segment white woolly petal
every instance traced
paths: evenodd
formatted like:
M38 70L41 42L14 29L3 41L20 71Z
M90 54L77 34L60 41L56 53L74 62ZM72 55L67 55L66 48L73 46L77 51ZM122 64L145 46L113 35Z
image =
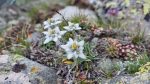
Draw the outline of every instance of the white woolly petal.
M61 35L57 35L57 38L61 38L62 36Z
M80 58L85 59L86 59L86 56L82 53L80 53L79 56Z
M46 38L45 42L44 40L44 44L45 44L51 41L52 39L50 36L49 38Z
M46 25L45 27L44 25L44 29L46 29L50 28L50 25Z
M68 53L72 53L72 50L68 47L64 50Z
M69 38L69 42L73 43L74 42L72 38Z
M76 58L80 57L79 56L76 52L73 52L73 56Z
M74 42L72 38L69 38L69 41L67 43L68 46L71 46L73 43Z
M73 55L72 53L67 53L67 58L70 59L74 56Z
M73 24L74 23L68 22L69 26L72 26Z
M71 49L68 47L64 50L68 53L73 53Z
M64 45L59 46L64 49L67 48L67 47L68 46Z
M49 25L48 21L44 21L43 23L44 25L44 29L46 29L50 28L50 23Z
M60 31L59 27L55 27L55 31L57 32L61 32Z
M79 26L79 24L74 24L76 25L74 26L78 28Z
M55 23L56 25L62 23L62 21L56 21Z
M84 40L79 42L78 41L78 45L83 46L84 44Z
M80 46L79 49L79 51L83 51L84 47L82 46Z
M82 28L80 27L75 28L78 30L79 30Z
M67 31L62 31L61 30L60 35L64 35Z
M45 38L47 39L48 38L52 39L52 37L48 35L46 35Z
M72 52L69 46L67 45L61 45L60 47L64 49L67 53L72 53Z
M48 21L44 21L43 24L45 25L49 25L49 22Z
M59 40L57 39L59 38L55 37L54 36L53 41L57 42Z
M67 26L66 26L63 28L69 31L71 29Z
M48 33L49 32L46 31L42 32L43 34L48 35Z

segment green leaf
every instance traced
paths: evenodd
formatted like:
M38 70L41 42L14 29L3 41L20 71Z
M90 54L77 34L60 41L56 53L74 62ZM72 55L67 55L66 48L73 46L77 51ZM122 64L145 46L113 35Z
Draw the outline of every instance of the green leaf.
M150 12L150 4L146 3L144 5L143 12L144 10L144 14L146 14Z

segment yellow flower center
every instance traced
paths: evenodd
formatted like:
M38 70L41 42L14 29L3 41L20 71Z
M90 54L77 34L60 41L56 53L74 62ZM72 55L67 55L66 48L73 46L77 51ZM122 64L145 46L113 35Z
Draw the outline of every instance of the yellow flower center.
M51 19L49 17L47 21L50 23L51 21Z
M78 45L74 42L71 47L72 50L76 50L78 47Z
M50 30L48 31L49 35L56 33L55 32L55 30Z

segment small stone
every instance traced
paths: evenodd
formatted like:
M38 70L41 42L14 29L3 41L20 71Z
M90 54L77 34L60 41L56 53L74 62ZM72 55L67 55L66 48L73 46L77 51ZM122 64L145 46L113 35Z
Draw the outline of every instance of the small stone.
M17 73L22 71L20 70L25 70L26 69L26 65L24 64L20 64L18 63L14 65L12 69L12 71L13 71Z
M125 50L124 49L121 50L124 54Z
M102 30L96 29L94 31L95 36L96 35L100 35L101 31Z
M11 81L11 84L32 84L29 82L29 78L27 74L21 73L9 72L11 73L7 76L7 80L5 80L3 84L10 84ZM5 77L5 79L6 79L6 78ZM1 82L2 82L2 81L1 80Z
M4 38L0 37L0 43L4 42Z
M8 63L9 59L9 56L7 55L0 55L0 64L3 64Z
M131 46L130 44L131 48L134 48L134 45L131 44Z
M126 52L129 53L130 51L130 49L126 49Z
M64 16L64 18L68 20L71 19L72 19L73 16L76 16L83 15L87 17L88 21L95 23L97 22L97 17L94 12L88 9L81 9L75 6L68 6L58 12L60 13L60 14L55 14L52 18L52 20L58 20L63 19L62 16ZM63 15L59 15L61 14L62 14Z
M11 14L16 15L17 15L17 12L13 9L9 8L8 10Z
M93 38L91 43L94 45L97 45L98 43L98 38Z
M129 45L124 46L127 48L129 48Z
M7 25L5 19L4 19L0 17L0 29L4 29L6 26Z
M123 45L119 43L115 45L117 46L115 47L119 47Z
M136 53L134 51L130 51L131 55L132 54Z
M12 20L8 22L8 26L12 27L10 26L15 25L19 23L18 20Z

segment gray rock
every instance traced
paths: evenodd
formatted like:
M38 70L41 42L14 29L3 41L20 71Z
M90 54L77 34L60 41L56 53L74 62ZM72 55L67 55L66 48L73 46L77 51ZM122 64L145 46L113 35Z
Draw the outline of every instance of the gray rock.
M24 16L20 16L18 19L19 21L24 22L30 22L31 21L31 17L30 19L27 15L24 14Z
M19 21L17 20L12 20L10 21L9 21L7 25L9 26L7 27L12 27L10 26L15 25L19 23Z
M132 77L130 76L116 76L118 77L113 77L113 78L108 80L103 83L105 84L130 84L130 82L129 82Z
M19 18L15 20L16 19L8 21L7 26L10 27L13 25L17 25L19 22L23 22L26 23L30 22L30 18L29 18L26 16L20 16Z
M20 72L20 73L11 72L7 74L0 75L0 84L31 84L29 80L29 79L28 75Z
M42 37L42 34L38 32L35 32L31 34L33 35L29 38L27 38L27 41L32 43L37 44L37 43L42 41L40 41Z
M48 6L55 4L66 5L66 0L16 0L16 5L17 5L21 8L28 10L32 9L33 7L37 7L37 8L41 5L50 5Z
M6 22L7 22L11 20L17 19L19 15L19 8L18 8L14 6L13 5L11 9L11 7L3 8L0 10L0 17L4 18Z
M96 37L92 39L91 43L96 46L98 42L98 37L97 39Z
M128 75L124 76L120 76L114 77L113 78L106 81L105 82L104 84L150 84L150 73L147 73L143 74L135 76L126 76Z
M0 55L0 75L3 74L8 73L11 69L11 63L8 61L10 60L8 55Z
M92 23L95 23L97 20L97 18L95 14L92 10L86 9L81 9L75 6L68 6L58 12L60 13L60 14L55 14L52 18L52 20L62 20L63 19L62 16L66 19L70 19L75 16L79 16L82 15L86 16L88 20ZM62 14L63 15L59 15L61 14Z
M26 58L25 59L21 61L21 63L27 65L27 69L23 72L27 72L29 74L29 78L32 84L58 84L56 82L57 78L55 70L40 64L36 62L30 60Z
M119 71L119 69L117 67L117 63L121 61L120 60L114 59L112 60L108 58L103 58L105 59L101 59L98 63L97 69L98 67L100 71L101 70L108 75L113 76L111 75L116 74L117 76L117 71Z
M142 74L134 77L130 80L130 84L150 84L150 73L144 73L146 74Z
M8 6L14 4L15 2L15 0L0 0L0 7Z
M0 29L4 29L6 26L7 25L5 19L4 19L0 17Z
M7 55L0 55L0 64L4 64L8 63L9 59L9 56Z
M13 56L7 55L1 55L0 58L1 62L0 60L0 84L57 84L56 81L57 83L57 78L55 70L51 68L40 64L36 62L23 57L22 58L21 60L20 57L15 59L18 59L18 63L23 64L27 65L25 66L27 67L23 70L20 71L22 72L17 72L17 73L12 71L12 68L15 62L13 60ZM9 59L11 60L8 60Z

